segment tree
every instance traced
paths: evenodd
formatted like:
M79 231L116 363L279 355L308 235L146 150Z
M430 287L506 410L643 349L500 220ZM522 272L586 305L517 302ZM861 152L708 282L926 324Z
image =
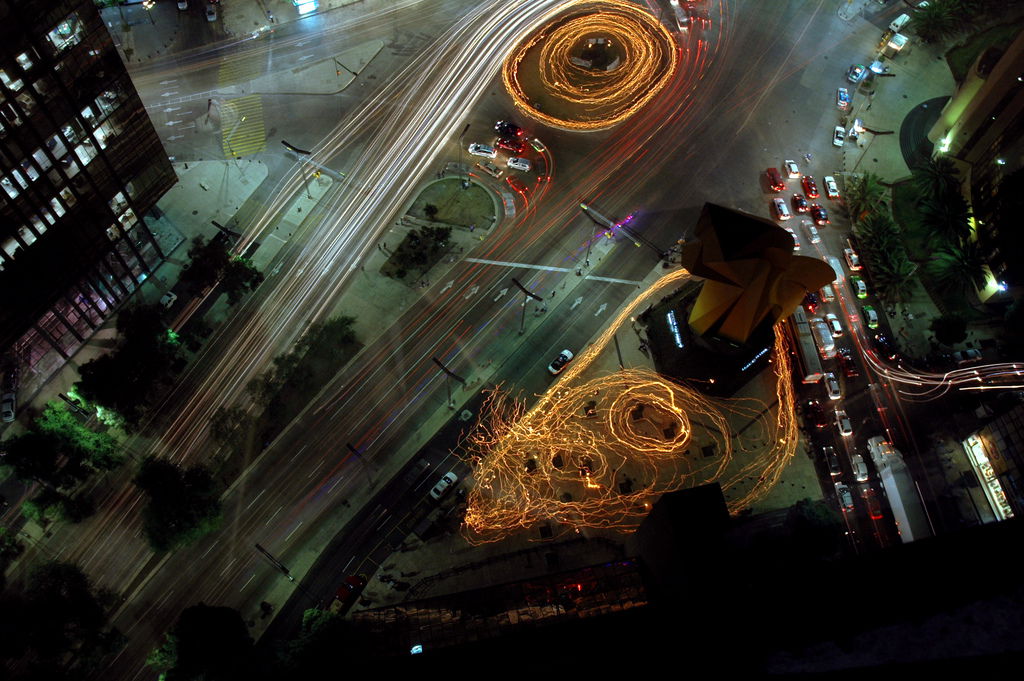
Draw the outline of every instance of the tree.
M955 163L949 158L945 156L933 156L913 168L913 182L923 198L928 199L937 199L950 194L959 194L961 178Z
M26 608L24 624L28 632L27 641L29 647L39 655L55 657L77 647L86 647L98 643L101 635L106 626L106 618L100 595L94 591L88 578L77 565L53 561L42 564L30 574L25 592Z
M941 247L947 245L956 245L968 240L971 233L971 212L965 199L957 192L932 199L925 199L920 202L922 221L929 231L928 240L934 247Z
M432 204L428 204L424 206L424 212L429 220L435 220L439 210L437 206Z
M886 189L878 175L870 172L865 173L851 177L846 181L845 193L846 207L851 220L855 222L862 220L870 214L876 211L886 193Z
M108 433L98 433L86 427L62 404L51 401L40 416L34 421L33 428L41 432L51 434L63 443L63 453L71 458L83 461L96 470L111 470L121 465L125 457L118 440Z
M905 257L904 252L901 258L899 253L894 250L893 257L885 258L876 262L873 269L873 281L876 295L886 304L909 301L913 294L916 283L915 276L918 266Z
M162 646L153 652L146 660L149 665L166 672L163 678L167 681L239 681L252 679L262 675L261 669L252 640L239 612L231 608L209 606L201 603L184 610Z
M20 480L38 482L47 487L55 489L70 487L88 476L88 471L75 461L64 458L64 441L50 433L30 431L9 439L0 444L0 451L4 451L3 464L11 468L15 476Z
M933 320L930 325L930 329L939 343L949 346L952 346L962 342L967 339L967 326L964 319L956 315L944 315Z
M227 293L229 306L236 304L246 292L255 290L264 281L264 277L248 258L232 257L225 266L221 282L222 289Z
M143 512L144 530L153 551L163 552L192 543L219 527L221 519L220 489L209 472L201 466L193 466L183 471L168 461L149 457L143 463L134 480L135 484L149 496L149 503Z
M935 253L926 264L926 269L933 278L937 287L943 292L950 295L964 296L973 289L980 289L985 285L987 274L986 263L976 242L969 241L958 246L948 246Z
M948 39L963 30L963 24L958 18L955 10L946 0L934 0L928 6L916 8L912 14L909 30L913 30L924 43L936 43Z
M5 527L0 527L0 567L0 573L2 573L7 564L19 556L24 550L24 546L18 541L16 533Z
M24 502L22 506L22 513L25 517L42 525L50 522L66 520L75 523L80 522L94 513L95 509L92 503L87 497L80 495L73 497L51 488L44 488L33 498Z
M321 675L320 670L330 667L339 656L348 653L366 655L369 637L366 631L352 622L327 611L316 609L309 609L304 612L301 632L283 646L279 657L283 678L315 678Z

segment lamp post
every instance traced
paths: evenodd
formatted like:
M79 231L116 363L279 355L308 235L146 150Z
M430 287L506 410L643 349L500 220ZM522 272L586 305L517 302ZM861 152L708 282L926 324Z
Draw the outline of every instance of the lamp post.
M459 149L459 161L460 171L463 167L463 139L471 124L467 122L459 137L458 145ZM468 169L466 169L464 177L462 181L462 187L464 190L469 188L470 185Z
M152 24L155 25L155 21L153 18L151 11L152 8L155 4L155 0L144 0L143 5L144 8L147 12Z

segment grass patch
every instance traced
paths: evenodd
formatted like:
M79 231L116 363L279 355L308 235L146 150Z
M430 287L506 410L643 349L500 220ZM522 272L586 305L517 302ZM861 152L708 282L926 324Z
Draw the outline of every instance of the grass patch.
M408 211L409 215L420 219L468 228L472 225L483 228L489 227L494 217L494 205L487 191L481 186L472 183L468 189L461 189L461 179L448 179L437 182L432 182L422 191ZM436 207L438 212L433 216L428 215L426 209L429 204Z
M448 252L451 227L440 227L428 226L409 232L381 268L380 272L388 277L403 280L417 279L431 269Z
M946 54L946 60L953 76L958 83L963 82L967 76L969 69L979 55L992 46L1004 50L1012 43L1021 30L1022 22L1017 21L1012 23L994 26L979 32L969 37L961 44L950 49Z

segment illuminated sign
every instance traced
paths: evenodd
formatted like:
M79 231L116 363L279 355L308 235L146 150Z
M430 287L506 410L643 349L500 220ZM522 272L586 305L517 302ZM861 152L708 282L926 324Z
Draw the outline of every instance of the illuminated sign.
M683 348L684 346L679 329L674 310L670 310L666 315L669 327L671 331L676 344L678 348Z
M751 367L758 359L765 355L770 350L767 346L760 351L749 361L741 368L741 372L745 371Z

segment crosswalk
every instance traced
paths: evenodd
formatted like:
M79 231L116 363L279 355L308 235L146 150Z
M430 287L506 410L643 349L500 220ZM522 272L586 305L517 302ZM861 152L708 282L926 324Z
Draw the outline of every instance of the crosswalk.
M220 108L221 120L222 148L226 158L236 158L260 152L267 148L261 97L256 94L223 101ZM235 86L247 86L249 82L259 75L260 67L259 61L251 57L232 57L222 60L218 70L218 83L223 88Z

